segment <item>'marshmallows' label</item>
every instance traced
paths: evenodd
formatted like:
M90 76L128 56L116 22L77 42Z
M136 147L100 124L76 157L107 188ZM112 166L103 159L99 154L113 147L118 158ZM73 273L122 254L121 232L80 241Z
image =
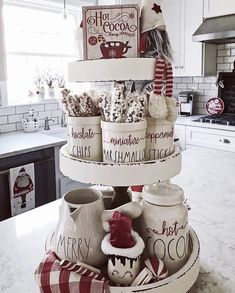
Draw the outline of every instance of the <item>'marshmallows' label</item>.
M103 162L126 163L131 163L145 160L145 142L146 124L146 120L134 123L121 123L103 122L103 120L101 124L102 130L103 158Z
M174 151L174 124L170 122L163 120L159 120L149 117L147 119L146 143L146 151L145 156L146 160L155 160L164 158L170 156Z

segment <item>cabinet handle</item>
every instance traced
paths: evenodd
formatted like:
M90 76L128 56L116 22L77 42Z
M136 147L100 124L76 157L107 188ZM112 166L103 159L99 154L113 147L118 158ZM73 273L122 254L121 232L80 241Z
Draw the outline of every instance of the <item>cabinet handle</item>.
M231 143L230 140L226 139L221 139L218 141L225 143L226 144L230 144Z
M185 66L180 66L180 69L183 69L184 67Z
M178 69L179 67L180 66L175 66L175 69Z
M2 170L4 171L0 171L0 177L2 175L6 175L10 174L10 171L8 170Z
M179 140L179 138L175 138L174 141L174 142L178 142Z

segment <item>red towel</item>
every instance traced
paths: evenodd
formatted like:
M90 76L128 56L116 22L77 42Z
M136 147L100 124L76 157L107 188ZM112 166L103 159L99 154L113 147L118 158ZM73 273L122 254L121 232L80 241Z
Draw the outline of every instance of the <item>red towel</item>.
M47 254L45 258L39 265L35 272L35 279L39 286L41 293L106 293L110 292L109 287L105 279L101 277L101 275L94 274L90 272L91 277L87 277L89 274L88 270L86 269L83 275L66 269L60 265L60 261L57 257L55 253L52 251Z

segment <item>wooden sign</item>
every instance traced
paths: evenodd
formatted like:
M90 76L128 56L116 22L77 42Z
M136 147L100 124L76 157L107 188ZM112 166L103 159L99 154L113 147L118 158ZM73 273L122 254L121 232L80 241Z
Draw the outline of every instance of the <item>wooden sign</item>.
M84 47L84 60L93 59L102 59L134 57L138 57L139 37L139 5L107 5L105 6L89 6L83 7L83 25Z

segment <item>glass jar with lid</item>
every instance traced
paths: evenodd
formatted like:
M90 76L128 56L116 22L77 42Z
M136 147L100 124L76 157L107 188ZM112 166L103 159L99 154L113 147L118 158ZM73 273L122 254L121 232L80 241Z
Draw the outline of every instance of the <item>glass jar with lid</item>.
M162 259L167 267L170 275L179 270L186 262L188 257L188 212L187 207L184 203L184 194L183 189L176 185L169 182L171 181L167 181L163 182L144 186L142 195L143 199L141 203L143 209L141 217L141 235L145 242L145 257L157 256L158 258Z

